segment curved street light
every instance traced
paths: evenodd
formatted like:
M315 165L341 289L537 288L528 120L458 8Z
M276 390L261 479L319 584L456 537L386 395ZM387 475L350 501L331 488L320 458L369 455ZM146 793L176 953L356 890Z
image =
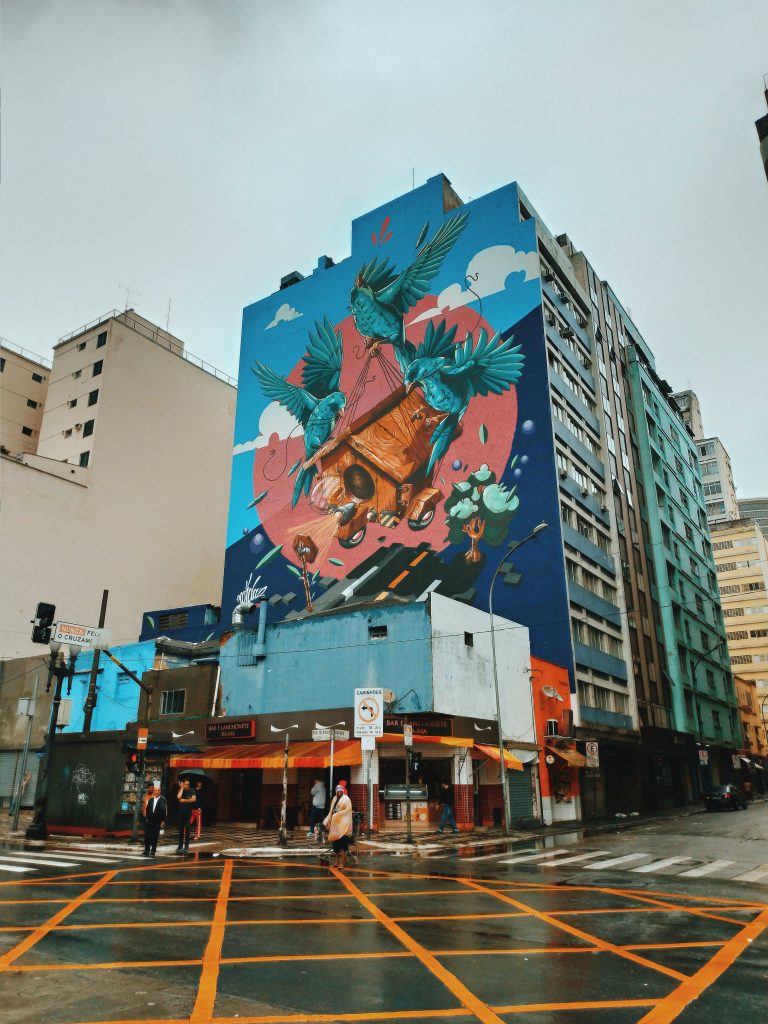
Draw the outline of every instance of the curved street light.
M509 545L497 567L492 577L489 589L489 612L493 673L496 705L499 755L499 768L502 791L504 833L510 835L510 815L508 782L504 760L504 744L501 714L497 659L495 641L493 605L493 587L501 570L511 555L527 542L534 538L549 525L545 522L541 522L534 528L530 534L521 540Z

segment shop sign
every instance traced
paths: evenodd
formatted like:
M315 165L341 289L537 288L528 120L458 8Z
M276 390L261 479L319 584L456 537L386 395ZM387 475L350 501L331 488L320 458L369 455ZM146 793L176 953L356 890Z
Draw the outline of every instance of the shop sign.
M411 718L409 715L407 724L411 727L413 737L426 736L453 736L453 720L449 718L437 718L423 719ZM404 734L405 717L397 715L384 715L384 733Z
M146 749L147 745L149 731L147 727L140 727L137 733L136 746L138 750Z
M226 741L255 738L256 732L256 719L235 721L219 720L206 724L206 741Z

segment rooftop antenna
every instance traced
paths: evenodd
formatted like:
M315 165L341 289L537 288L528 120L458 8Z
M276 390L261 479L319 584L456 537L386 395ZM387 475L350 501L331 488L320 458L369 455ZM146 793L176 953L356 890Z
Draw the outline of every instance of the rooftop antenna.
M172 299L169 298L168 307L166 317L166 332L169 333L169 325Z
M415 167L412 167L412 190L415 190Z
M140 298L142 293L139 293L133 289L123 285L119 283L119 288L126 292L125 301L125 311L127 311L130 305L130 298L131 294L132 294Z

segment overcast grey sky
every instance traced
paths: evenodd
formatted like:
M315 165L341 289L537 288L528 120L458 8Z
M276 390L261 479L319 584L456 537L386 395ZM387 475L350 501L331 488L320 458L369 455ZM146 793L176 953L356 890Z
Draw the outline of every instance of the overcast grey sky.
M753 121L766 111L761 76L768 71L768 4L763 0L563 0L559 2L370 0L2 0L1 46L3 110L0 282L0 334L46 356L60 336L126 301L120 283L136 290L135 309L162 325L171 299L170 327L193 352L236 376L242 307L276 289L281 275L293 269L310 272L319 255L348 256L350 220L411 188L442 170L463 198L476 197L516 178L555 234L566 230L628 307L657 357L658 370L677 390L692 386L701 398L706 433L719 435L731 454L739 496L768 494L766 447L766 297L768 293L768 194Z

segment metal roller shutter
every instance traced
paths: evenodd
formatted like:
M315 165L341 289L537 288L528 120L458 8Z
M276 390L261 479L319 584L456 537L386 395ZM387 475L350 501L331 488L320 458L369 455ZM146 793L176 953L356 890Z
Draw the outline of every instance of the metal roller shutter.
M511 817L513 822L520 823L532 823L535 816L533 810L533 789L530 763L526 764L522 771L508 771L507 775L510 801Z

